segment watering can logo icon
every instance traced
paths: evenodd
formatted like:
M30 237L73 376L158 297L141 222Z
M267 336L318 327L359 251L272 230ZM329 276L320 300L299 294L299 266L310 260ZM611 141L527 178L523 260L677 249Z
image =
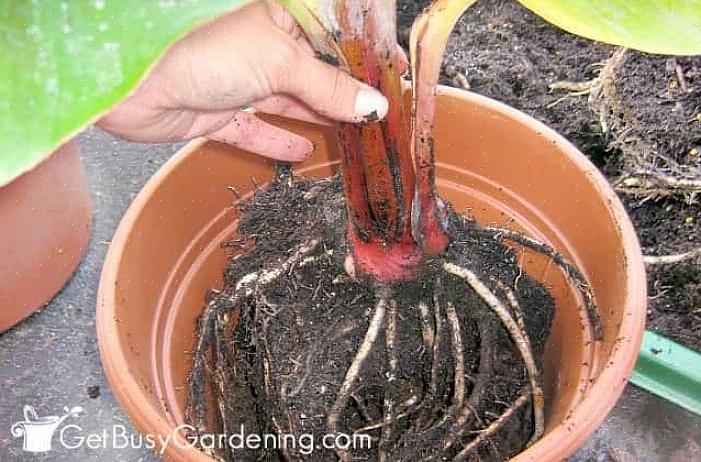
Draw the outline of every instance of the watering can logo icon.
M51 416L39 417L32 406L25 405L23 409L24 420L14 423L11 428L11 433L14 438L24 437L23 442L23 450L29 452L35 453L48 452L52 450L52 439L55 432L68 417L76 417L83 412L83 408L79 406L74 407L70 409L65 407L63 416Z

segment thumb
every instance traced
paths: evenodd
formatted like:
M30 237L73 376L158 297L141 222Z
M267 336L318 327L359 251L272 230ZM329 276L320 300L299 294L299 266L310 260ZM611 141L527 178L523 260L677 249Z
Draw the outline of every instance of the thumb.
M371 122L384 118L388 109L388 101L379 91L353 78L347 73L340 69L325 63L311 55L300 55L298 64L285 76L281 76L277 91L289 94L301 100L318 113L331 119L348 122Z

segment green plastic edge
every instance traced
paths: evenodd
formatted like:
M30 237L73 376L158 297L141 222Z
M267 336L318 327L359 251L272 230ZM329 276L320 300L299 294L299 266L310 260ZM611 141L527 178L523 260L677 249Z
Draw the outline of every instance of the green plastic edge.
M668 338L648 330L644 335L640 353L630 382L639 387L679 406L701 417L701 353L686 347Z

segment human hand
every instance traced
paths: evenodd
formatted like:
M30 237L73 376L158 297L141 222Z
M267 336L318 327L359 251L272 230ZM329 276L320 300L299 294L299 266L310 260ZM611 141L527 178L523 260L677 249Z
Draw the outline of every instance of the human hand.
M188 140L200 136L234 145L268 157L288 161L302 161L311 153L314 147L308 140L267 123L255 116L255 110L313 122L328 123L332 120L355 122L364 121L373 112L381 119L387 112L387 100L376 90L352 78L344 72L316 58L310 45L291 15L276 3L259 1L220 18L194 31L174 45L159 62L133 94L97 123L100 127L122 138L142 142L170 142Z

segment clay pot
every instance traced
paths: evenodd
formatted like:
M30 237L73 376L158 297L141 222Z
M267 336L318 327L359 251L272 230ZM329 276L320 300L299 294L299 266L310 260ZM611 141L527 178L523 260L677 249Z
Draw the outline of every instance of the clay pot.
M84 172L80 162L77 141L69 141L36 167L0 189L0 334L45 305L64 285L73 273L86 249L90 237L91 214L90 199Z
M575 451L604 419L618 399L635 364L644 327L646 290L643 261L634 229L615 193L597 169L566 140L530 117L490 99L454 89L441 88L436 124L438 190L461 211L466 211L481 221L520 229L555 246L579 266L590 281L601 312L605 334L602 342L592 342L592 332L581 323L581 304L563 274L540 257L526 252L522 259L528 273L552 287L558 310L547 349L544 368L547 404L547 432L544 438L514 459L520 461L559 461ZM127 212L112 241L102 274L97 311L98 340L105 370L115 394L137 428L146 434L169 435L182 422L186 379L190 365L196 319L203 307L203 297L208 289L220 286L226 254L219 245L234 234L237 215L227 185L245 193L253 189L252 176L261 184L272 178L272 162L221 144L199 141L190 143L149 181ZM300 123L283 122L288 127L315 141L316 154L297 170L308 176L329 176L337 161L336 145L327 129ZM211 462L210 458L194 448L171 443L164 449L167 460Z

